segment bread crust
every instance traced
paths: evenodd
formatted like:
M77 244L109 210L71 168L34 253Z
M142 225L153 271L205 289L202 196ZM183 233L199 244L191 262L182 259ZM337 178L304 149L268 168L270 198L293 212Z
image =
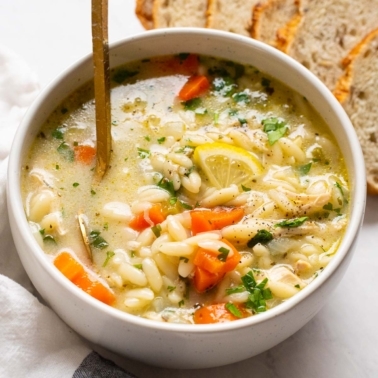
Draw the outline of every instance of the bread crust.
M356 74L358 59L363 57L369 50L373 41L378 39L378 28L369 33L351 49L347 56L342 59L341 64L344 68L344 72L338 80L334 91L334 95L344 107L350 117L356 116L356 114L352 114L353 110L348 107L348 102L351 101L353 96L357 96L354 92L361 90L361 88L354 88L354 81ZM378 195L378 142L377 138L378 132L378 124L373 122L361 125L358 118L357 120L352 119L352 123L354 124L365 158L367 177L367 193L371 195ZM370 98L365 101L374 102L371 107L375 106L375 98ZM374 48L378 50L378 42ZM374 83L369 83L369 85L374 85Z
M288 53L290 46L303 19L303 15L304 15L301 4L301 0L295 0L294 3L295 11L293 15L286 25L283 26L277 30L276 46L278 49L286 53Z
M144 28L148 30L153 28L153 23L152 12L154 0L136 0L136 5L135 12L137 17L141 23Z
M351 85L353 77L354 63L357 57L361 54L371 41L378 36L378 28L369 33L359 42L352 48L346 57L341 60L341 64L344 69L344 73L338 80L336 84L335 89L333 93L340 103L343 103L349 95L351 90Z
M260 40L273 46L287 53L288 48L303 17L301 6L301 0L292 0L288 1L282 0L269 0L256 4L253 9L252 16L251 37ZM281 14L276 19L277 24L272 27L271 38L261 33L264 21L264 17L268 17L269 13L273 14ZM282 24L282 18L287 21Z

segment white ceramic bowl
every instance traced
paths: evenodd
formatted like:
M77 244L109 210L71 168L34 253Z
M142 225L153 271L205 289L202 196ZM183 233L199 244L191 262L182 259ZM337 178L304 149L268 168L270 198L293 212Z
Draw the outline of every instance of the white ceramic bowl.
M251 65L283 82L307 98L329 124L342 150L350 177L351 193L350 222L338 252L320 276L306 288L284 303L262 314L230 323L203 325L189 325L160 323L130 315L108 306L92 298L67 280L48 260L30 232L25 215L20 192L20 171L24 153L28 150L41 125L53 110L69 94L93 76L91 56L87 56L62 74L41 94L31 107L20 126L13 145L9 162L8 191L8 202L10 222L15 243L22 262L33 284L52 309L72 328L87 339L119 354L158 366L177 368L200 368L213 367L233 363L254 356L276 345L290 336L305 324L319 311L342 277L351 259L363 218L366 188L363 157L354 129L339 103L318 79L298 63L276 50L257 41L236 35L213 30L187 28L151 31L131 37L111 46L111 66L116 66L131 60L136 60L158 55L191 52L220 57Z

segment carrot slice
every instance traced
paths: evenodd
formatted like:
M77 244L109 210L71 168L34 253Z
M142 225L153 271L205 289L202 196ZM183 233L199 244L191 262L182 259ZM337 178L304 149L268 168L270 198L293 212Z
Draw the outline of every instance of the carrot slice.
M229 252L225 261L220 260L219 258L222 254L213 251L207 250L203 248L199 248L197 251L193 261L194 265L195 265L208 272L214 274L220 273L223 274L233 270L239 262L241 257L239 252L235 249L233 245L225 239L222 239L222 242L226 244L230 247L230 252L232 251L232 256Z
M219 230L229 225L234 224L238 222L243 218L244 214L244 210L241 208L233 208L219 207L212 210L194 210L190 212L191 219L192 223L192 232L195 236L197 233L215 230Z
M66 277L73 283L81 289L93 297L109 305L113 304L116 299L114 293L108 288L104 285L98 280L92 280L80 262L75 259L70 253L66 252L61 252L54 260L54 264L63 274Z
M197 324L203 324L220 323L232 321L237 320L248 315L239 305L235 304L233 305L241 315L240 317L236 316L229 311L226 307L226 303L219 303L205 306L195 311L194 316L194 322Z
M62 274L66 277L72 282L75 278L79 277L85 273L85 269L84 268L70 253L66 252L61 252L54 260L54 264Z
M75 160L88 165L92 163L94 158L96 154L96 150L94 147L87 145L79 145L74 147Z
M184 101L187 101L199 96L205 92L209 89L210 85L209 81L206 76L202 75L198 75L194 76L191 76L181 89L178 95L179 98Z
M160 203L156 203L158 204L153 204L149 210L148 211L148 216L152 224L146 220L145 216L145 212L142 212L138 214L132 218L129 224L130 227L137 231L141 231L147 228L160 223L164 221L166 217L163 211L162 206Z
M224 275L223 273L211 273L206 270L196 266L194 272L194 274L192 282L195 289L198 293L202 293L209 290L218 284L222 279Z

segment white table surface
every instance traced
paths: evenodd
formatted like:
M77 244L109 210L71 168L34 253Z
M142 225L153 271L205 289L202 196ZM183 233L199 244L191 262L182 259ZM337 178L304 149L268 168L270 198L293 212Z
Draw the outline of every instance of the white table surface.
M236 364L207 370L173 370L150 367L134 361L120 358L97 348L100 352L139 377L194 377L199 378L213 376L218 378L239 377L269 378L273 377L310 378L315 377L334 378L378 377L378 198L369 197L367 201L367 210L357 249L349 269L327 304L307 325L294 335L274 348L250 359ZM0 0L0 43L8 47L21 56L37 75L42 89L58 74L77 60L91 51L90 0ZM109 0L109 41L113 42L144 30L134 14L135 0Z

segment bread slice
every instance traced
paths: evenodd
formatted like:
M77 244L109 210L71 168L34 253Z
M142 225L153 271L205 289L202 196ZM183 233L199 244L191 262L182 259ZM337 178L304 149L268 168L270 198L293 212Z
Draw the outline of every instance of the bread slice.
M136 6L135 11L136 15L141 23L145 29L152 29L153 27L153 17L152 19L153 4L154 0L136 0Z
M343 68L339 62L358 41L361 37L377 27L378 19L378 6L372 6L371 0L361 0L357 1L345 0L305 0L302 5L303 9L295 22L291 21L286 30L286 37L281 35L283 47L283 51L301 63L316 75L333 91L338 77L342 74Z
M206 27L210 28L223 30L247 36L250 36L251 20L252 9L260 0L209 0L207 15L207 20Z
M207 0L153 0L153 24L154 28L175 27L205 27L206 23Z
M289 41L289 36L285 34L288 32L293 33L295 29L295 25L299 23L302 18L302 10L300 0L270 0L256 4L253 9L252 18L251 37L273 46L282 50L286 49L285 43Z
M378 92L378 29L375 29L359 42L342 61L342 65L344 68L344 73L338 80L334 93L336 97L340 102L349 116L353 124L361 144L365 160L367 176L367 188L369 194L378 194L378 124L377 120L378 116L377 104Z

